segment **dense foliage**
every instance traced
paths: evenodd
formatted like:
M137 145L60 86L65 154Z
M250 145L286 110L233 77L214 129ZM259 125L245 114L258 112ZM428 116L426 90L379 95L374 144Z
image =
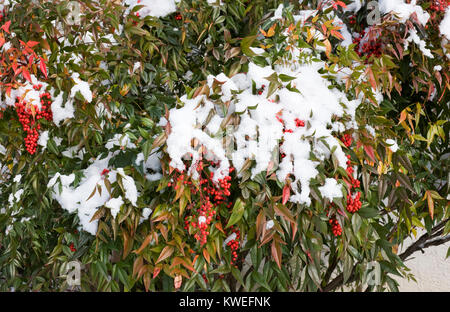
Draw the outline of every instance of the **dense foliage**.
M379 1L380 19L374 24L368 21L373 9L363 1L197 0L163 1L152 7L153 1L66 1L30 1L10 0L0 5L0 285L1 291L174 291L326 291L345 290L397 291L395 276L410 277L406 259L418 250L450 241L449 177L449 111L450 9L446 1ZM72 260L81 262L81 284L75 287L67 285L67 267ZM415 242L409 246L401 246L410 237ZM372 283L373 273L381 278Z

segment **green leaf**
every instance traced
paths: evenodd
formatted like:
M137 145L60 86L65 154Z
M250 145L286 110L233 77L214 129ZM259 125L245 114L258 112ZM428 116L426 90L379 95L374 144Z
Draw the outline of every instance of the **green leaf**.
M366 218L374 218L378 216L379 215L379 211L373 208L365 207L363 207L357 212L361 217Z
M297 78L293 77L292 77L285 74L281 74L278 76L280 80L284 82L288 82Z
M238 198L235 203L233 208L232 213L228 222L227 227L226 225L227 228L237 223L242 217L244 213L245 204L244 203L240 198Z
M242 52L246 55L251 57L256 55L250 48L253 42L256 38L258 36L254 35L252 36L250 36L246 37L242 40L240 45L241 47Z

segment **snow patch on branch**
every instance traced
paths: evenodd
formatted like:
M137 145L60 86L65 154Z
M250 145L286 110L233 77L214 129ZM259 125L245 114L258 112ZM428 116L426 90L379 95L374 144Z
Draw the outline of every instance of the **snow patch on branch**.
M181 99L184 107L170 109L169 120L171 131L167 139L167 151L171 159L170 166L181 171L187 170L196 180L196 163L203 158L217 162L219 166L214 170L214 177L216 181L226 175L231 164L239 172L248 160L254 160L255 164L251 170L252 178L274 166L278 181L293 180L291 202L311 204L309 182L317 176L319 163L331 157L335 158L339 166L346 168L347 158L334 134L355 127L355 111L362 100L349 101L344 93L331 87L331 83L317 72L326 65L322 61L310 64L293 64L262 67L250 62L248 74L238 74L230 78L223 74L213 77L208 77L207 83L210 91L220 86L222 91L218 93L222 102L231 101L225 117L216 117L221 111L216 109L219 105L204 94L189 100L185 94ZM223 145L224 138L209 130L216 130L219 123L237 111L240 120L238 126L231 129L223 129L227 138L231 138L236 145L231 154L227 152L228 146ZM274 74L293 77L288 89L286 83L282 83L281 87L268 97L269 76ZM341 197L342 193L329 180L325 190L325 196ZM188 158L192 161L190 167L186 169L185 162ZM284 155L277 168L276 164L280 153ZM299 119L305 122L304 126L297 126ZM259 91L254 94L252 83ZM349 120L345 122L336 120ZM298 91L291 90L295 87ZM208 125L213 122L213 126Z

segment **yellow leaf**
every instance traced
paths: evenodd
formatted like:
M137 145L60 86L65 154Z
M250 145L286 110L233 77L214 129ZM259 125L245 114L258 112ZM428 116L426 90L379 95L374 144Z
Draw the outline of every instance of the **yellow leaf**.
M267 37L272 37L275 33L275 29L277 25L275 22L269 29L267 33Z
M433 198L430 191L428 190L427 189L426 194L427 200L429 212L431 219L433 219L434 215L434 203Z
M129 92L129 86L126 84L125 84L120 91L120 93L123 97L124 96Z

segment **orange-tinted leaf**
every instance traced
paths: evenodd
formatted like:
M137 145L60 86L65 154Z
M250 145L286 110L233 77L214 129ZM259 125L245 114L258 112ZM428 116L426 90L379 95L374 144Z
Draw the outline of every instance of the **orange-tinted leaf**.
M274 240L272 243L271 248L272 256L280 269L281 269L281 263L282 257L280 244L276 241Z
M29 41L25 44L29 47L32 48L38 44L39 44L39 42L33 41Z
M427 200L429 213L432 220L434 217L434 203L430 190L426 191Z
M203 251L203 255L205 259L209 264L210 262L210 256L206 248L204 248Z
M161 267L155 267L153 273L153 278L156 278L160 272L161 271Z
M10 33L9 29L11 22L12 21L8 21L2 26L1 27L2 31L3 30L9 34Z
M277 25L275 22L269 29L267 33L267 37L272 37L275 33L275 29Z
M335 30L331 30L330 32L333 36L342 40L344 40L344 38L340 32Z
M151 280L151 276L150 272L146 272L144 276L144 284L146 291L148 291L150 284Z
M174 251L174 248L171 246L166 246L161 252L160 256L159 256L157 261L155 262L158 263L164 260L172 255Z
M284 205L282 205L276 204L274 207L276 214L277 214L284 217L287 221L294 222L296 222L295 221L291 213L288 208Z
M226 233L224 231L222 225L219 221L218 223L215 223L215 227L221 232L224 234Z
M139 258L138 256L134 262L133 267L133 271L132 275L134 276L138 275L137 274L143 266L143 257L140 256Z
M138 254L143 251L146 246L151 242L152 238L152 234L149 234L144 240L139 249L133 252L137 254Z
M46 65L43 58L41 56L40 59L39 67L42 73L44 74L45 78L47 78L47 70Z
M282 203L284 206L289 199L290 197L290 186L287 184L286 184L283 189L282 202Z

